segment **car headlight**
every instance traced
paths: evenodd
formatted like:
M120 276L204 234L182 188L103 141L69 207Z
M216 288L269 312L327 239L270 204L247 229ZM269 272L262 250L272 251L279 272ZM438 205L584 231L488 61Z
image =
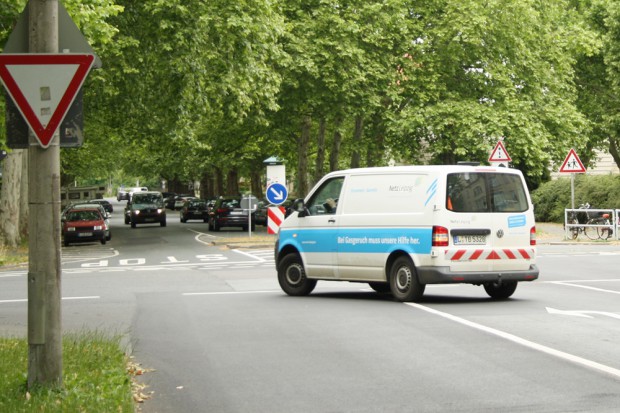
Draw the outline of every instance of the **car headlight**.
M100 225L96 225L98 226L94 226L94 230L102 230L103 227Z
M163 209L157 209L157 213L160 214L163 212Z
M76 231L76 228L74 227L68 227L67 230L69 232Z
M140 214L140 210L135 210L134 213L135 215L139 215Z

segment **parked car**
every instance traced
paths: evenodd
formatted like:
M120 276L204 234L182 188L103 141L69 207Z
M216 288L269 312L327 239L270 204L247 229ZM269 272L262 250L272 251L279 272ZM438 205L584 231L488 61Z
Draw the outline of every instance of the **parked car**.
M95 199L93 200L89 200L88 203L92 203L101 205L105 210L109 214L113 213L113 205L108 201L104 199Z
M190 195L180 195L175 198L175 200L173 210L179 210L182 208L186 201L193 199L197 199L197 197Z
M209 218L207 203L205 200L196 198L186 201L180 211L180 222L183 223L187 222L189 220L203 220L204 223L208 222Z
M237 196L238 197L220 197L216 202L209 214L209 230L218 231L223 227L241 227L244 231L248 231L249 219L247 211L241 208L241 197ZM255 223L252 217L251 230L255 231Z
M164 206L162 194L160 192L152 191L147 191L143 192L135 192L125 208L125 224L131 224L131 228L136 228L137 223L159 223L161 227L166 227L166 211Z
M62 233L64 246L68 246L70 243L85 242L94 242L98 241L102 244L106 244L107 238L106 233L109 228L99 209L94 206L90 208L72 208L66 211L62 220Z
M111 232L109 219L110 215L101 204L85 202L87 203L83 203L71 204L64 208L64 209L61 213L61 221L65 219L68 211L78 209L91 209L96 208L100 213L104 220L106 224L106 228L105 233L107 242L111 240Z

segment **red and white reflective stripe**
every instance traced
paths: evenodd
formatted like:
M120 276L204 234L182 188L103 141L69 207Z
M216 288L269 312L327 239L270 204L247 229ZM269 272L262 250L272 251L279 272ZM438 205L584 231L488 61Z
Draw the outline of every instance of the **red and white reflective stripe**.
M535 257L535 253L534 249L496 249L498 250L490 249L455 249L451 250L446 250L445 255L446 259L453 261L464 261L487 260L504 260L527 259L532 259Z
M285 207L269 207L268 209L267 226L268 234L276 234L279 228L285 217Z

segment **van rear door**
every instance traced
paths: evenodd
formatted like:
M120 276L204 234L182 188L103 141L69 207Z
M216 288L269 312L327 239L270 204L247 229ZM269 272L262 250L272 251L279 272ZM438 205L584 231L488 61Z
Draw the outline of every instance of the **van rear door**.
M499 271L528 270L534 257L534 249L531 245L531 230L534 226L534 217L532 208L522 175L516 171L505 172L493 169L468 172L456 172L447 174L447 187L446 208L449 212L450 220L450 244L445 256L452 271Z

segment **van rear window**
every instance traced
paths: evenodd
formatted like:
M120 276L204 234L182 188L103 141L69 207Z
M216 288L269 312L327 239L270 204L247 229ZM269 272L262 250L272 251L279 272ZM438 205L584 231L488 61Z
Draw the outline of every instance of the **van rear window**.
M475 173L461 172L448 174L447 181L447 187L446 208L451 211L468 213L475 212L525 212L528 208L528 204L525 189L519 175L500 173Z

